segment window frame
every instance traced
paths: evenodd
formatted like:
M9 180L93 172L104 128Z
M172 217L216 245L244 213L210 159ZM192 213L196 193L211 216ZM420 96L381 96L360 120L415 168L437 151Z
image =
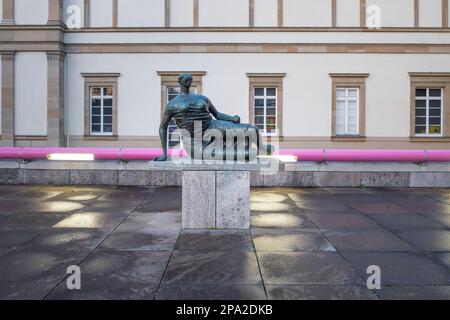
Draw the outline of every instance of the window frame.
M336 136L359 136L360 130L360 87L356 86L336 86ZM345 104L345 113L346 111L345 120L345 133L337 133L337 103L344 100ZM349 133L349 102L353 101L356 100L356 133ZM345 98L340 98L337 94L338 90L345 90L346 94ZM348 93L352 90L356 90L357 94L356 98L351 98Z
M111 99L114 105L114 88L111 86L89 86L89 136L113 136L113 130L110 132L104 132L104 108L105 110L104 101L106 99ZM92 110L94 106L92 105L93 97L97 97L101 102L100 108L101 112L100 116L101 122L100 121L101 132L93 132L92 128L93 124L92 120L93 116ZM104 96L103 91L107 88L112 88L113 92L113 96ZM100 96L92 96L92 88L98 88L102 91ZM114 117L112 113L111 115L112 119ZM111 124L112 126L112 122L115 120L112 120ZM110 107L113 109L113 106ZM99 115L94 115L97 116Z
M331 130L332 134L332 139L343 139L346 141L353 139L366 139L366 81L370 74L368 73L330 73L329 75L332 81L332 101L331 120L332 126ZM358 134L337 134L337 90L340 88L356 88L359 90L358 101L358 119L357 123L358 129Z
M248 115L250 120L249 123L254 123L255 111L254 101L255 99L254 92L256 88L276 88L277 92L276 99L276 132L268 134L265 132L261 132L261 135L265 137L273 137L271 138L283 137L283 98L284 94L283 89L283 82L286 75L285 73L246 73L249 80L249 111ZM265 122L266 120L266 106L265 109ZM264 126L266 127L266 123Z
M410 72L410 140L415 141L428 141L445 139L450 137L450 72L433 72L429 73L425 72ZM416 89L425 89L423 88L438 89L442 89L441 118L441 134L427 134L427 135L415 133L416 103Z
M278 122L278 88L275 86L253 86L253 99L252 101L253 105L252 107L253 113L251 116L252 123L256 126L255 118L257 117L256 113L256 99L263 99L264 103L263 110L264 108L263 121L263 130L260 129L260 133L265 136L279 136L278 131L279 133ZM275 99L275 132L268 133L267 130L267 99ZM267 96L267 89L275 89L276 91L275 96ZM256 96L256 89L264 89L264 96Z
M416 112L416 104L417 100L421 100L426 101L426 116L425 114L426 122L425 126L426 128L426 133L422 134L420 133L416 133L416 129L417 125L416 120L416 115L414 118L414 133L415 137L443 137L444 123L444 88L440 87L426 87L416 86L414 94L415 95L414 104L414 112ZM440 125L441 129L439 134L429 133L429 122L430 118L429 111L430 111L429 102L432 100L441 101L440 114ZM441 92L439 99L434 99L431 97L429 95L430 90L434 90L440 90ZM417 96L417 92L416 91L422 89L426 89L427 95L422 98Z
M84 88L85 101L84 112L84 138L105 139L117 139L118 131L117 125L118 121L117 117L118 111L118 78L120 77L120 73L91 73L93 74L83 73L82 75L85 81ZM96 87L104 88L105 87L112 87L113 91L112 100L112 133L93 133L91 129L92 114L91 107L91 88Z

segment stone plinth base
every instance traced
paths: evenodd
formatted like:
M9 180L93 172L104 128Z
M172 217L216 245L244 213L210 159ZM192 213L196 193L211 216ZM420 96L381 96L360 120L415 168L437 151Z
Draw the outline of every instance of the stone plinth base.
M183 171L182 176L182 225L183 229L208 229L212 228L225 229L250 229L250 171Z

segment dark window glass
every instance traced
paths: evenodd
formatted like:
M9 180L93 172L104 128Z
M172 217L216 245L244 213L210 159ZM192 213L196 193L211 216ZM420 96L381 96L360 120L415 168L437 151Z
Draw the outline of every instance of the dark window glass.
M429 123L430 127L432 125L440 125L441 123L441 118L439 117L430 117L429 119Z
M255 115L258 116L263 116L264 114L264 109L262 108L255 108Z
M429 96L432 97L441 97L441 89L430 89L429 92Z
M429 103L429 107L432 108L440 108L441 106L441 100L430 100Z
M426 100L416 100L416 108L426 108Z
M416 97L426 97L426 91L428 90L424 89L416 89Z
M92 101L92 106L101 106L101 99L99 99L93 98Z
M264 88L255 88L254 91L254 95L257 96L264 96Z
M106 124L104 125L103 126L103 132L108 133L112 133L112 125L110 124Z
M100 115L101 113L101 108L92 108L92 114L95 115Z
M104 99L104 101L103 105L106 107L112 107L112 99Z
M267 115L273 116L276 115L276 109L274 108L267 108Z
M92 122L93 124L97 124L101 123L101 116L92 116Z
M425 125L426 123L426 117L416 117L416 125Z
M101 130L101 125L99 124L93 124L92 127L92 132L97 133L101 131L100 128Z
M276 100L274 99L267 99L267 103L266 101L267 107L275 107L276 105Z
M267 96L276 96L276 88L267 88L266 93Z
M432 116L437 117L435 116L440 117L441 115L441 109L430 109L429 111L429 115Z
M264 124L264 117L257 116L256 118L255 116L255 124Z
M104 115L112 115L112 108L104 108L104 112L103 110Z
M255 106L258 107L264 107L264 99L255 99Z
M425 117L426 115L426 109L416 109L416 116L421 116Z
M104 123L111 124L112 124L112 116L105 116L104 119Z
M415 133L418 134L426 134L426 127L424 126L416 126Z

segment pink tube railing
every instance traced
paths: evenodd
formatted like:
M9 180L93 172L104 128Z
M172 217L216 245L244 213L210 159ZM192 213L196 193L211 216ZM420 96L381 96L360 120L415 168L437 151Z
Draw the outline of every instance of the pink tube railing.
M437 162L450 162L450 150L378 150L324 149L282 149L275 152L275 155L287 155L296 156L299 161L324 162L407 162L414 163ZM48 155L53 154L93 154L95 160L130 161L136 160L149 161L162 155L162 150L155 148L61 148L39 147L4 147L0 149L0 160L38 160L47 159ZM187 154L182 150L169 150L169 156L177 156L181 157Z

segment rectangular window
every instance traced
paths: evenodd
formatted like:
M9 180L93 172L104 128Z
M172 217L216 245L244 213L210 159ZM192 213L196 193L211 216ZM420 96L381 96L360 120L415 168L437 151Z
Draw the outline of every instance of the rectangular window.
M181 136L180 132L174 119L172 119L169 124L167 131L167 135L168 147L170 149L182 149L183 147ZM171 87L167 87L167 95L166 104L172 100L180 94L180 87L178 86L169 86ZM191 87L191 91L192 93L196 93L196 89L195 87Z
M344 88L338 87L336 90L336 135L359 135L359 94L360 96L359 88Z
M104 87L94 87L90 87L90 135L113 135L113 99L114 95L113 92L114 90L112 86Z
M416 88L415 93L415 132L416 136L442 136L443 116L443 88Z
M253 113L254 124L260 129L261 133L268 135L277 135L278 130L277 123L278 112L277 109L277 87L255 87L253 94L253 105L254 115Z

